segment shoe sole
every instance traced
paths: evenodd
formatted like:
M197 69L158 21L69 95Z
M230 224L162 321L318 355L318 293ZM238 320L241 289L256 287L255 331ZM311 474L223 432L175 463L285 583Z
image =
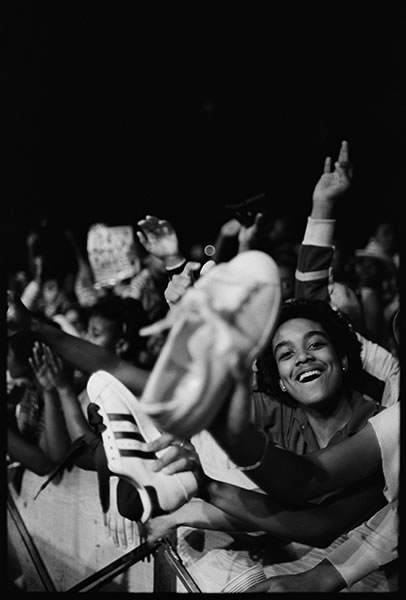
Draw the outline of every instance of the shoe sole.
M154 487L160 508L165 512L171 512L189 500L197 491L197 481L193 473L189 471L169 475L161 472L153 472L147 464L166 453L167 449L152 453L145 453L138 449L138 441L152 441L162 435L148 417L138 410L139 403L136 397L116 378L106 371L97 371L90 376L87 385L87 390L90 400L100 407L99 412L106 428L101 435L109 469L113 473L125 479L138 490L144 510L139 520L144 523L150 518L154 507L147 487Z
M181 304L178 318L171 330L151 373L140 399L140 409L152 419L159 428L175 435L188 438L209 426L217 414L235 379L230 361L230 347L224 346L214 327L185 310L182 315ZM240 347L240 358L246 367L250 366L271 338L281 303L281 293L278 267L270 256L262 252L253 250L242 253L227 263L216 265L187 292L181 301L184 307L197 289L210 298L211 307L220 320L222 314L235 312L237 327L233 328L236 346ZM198 360L200 354L204 360ZM246 282L245 287L239 282ZM208 353L212 358L207 360Z

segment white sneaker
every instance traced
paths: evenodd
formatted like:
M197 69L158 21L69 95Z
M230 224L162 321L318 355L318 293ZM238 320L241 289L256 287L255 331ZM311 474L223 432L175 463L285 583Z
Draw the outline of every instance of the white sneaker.
M159 428L180 437L188 438L206 428L213 421L234 381L240 367L249 368L272 336L281 301L279 270L273 259L264 252L252 250L241 253L228 262L217 265L200 278L192 288L188 289L176 308L175 321L151 373L140 399L140 409L152 418Z
M109 469L112 473L128 481L138 492L143 508L139 521L145 523L154 513L156 509L165 512L171 512L189 500L197 491L198 486L196 478L191 471L187 471L170 475L162 472L154 472L151 468L152 462L167 451L167 449L154 453L143 452L139 447L139 442L152 441L162 435L148 417L138 410L139 403L136 397L116 378L106 371L98 371L90 376L87 385L87 391L91 401L100 407L99 412L105 428L101 435ZM154 502L158 502L158 507L154 506Z

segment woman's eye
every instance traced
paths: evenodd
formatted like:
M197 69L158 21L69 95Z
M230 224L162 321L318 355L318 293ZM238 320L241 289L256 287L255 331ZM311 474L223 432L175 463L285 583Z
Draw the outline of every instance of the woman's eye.
M316 341L309 344L309 348L311 349L315 349L319 348L323 346L323 342L319 341Z
M289 358L291 356L292 352L290 350L288 351L282 352L279 356L279 360L283 360Z

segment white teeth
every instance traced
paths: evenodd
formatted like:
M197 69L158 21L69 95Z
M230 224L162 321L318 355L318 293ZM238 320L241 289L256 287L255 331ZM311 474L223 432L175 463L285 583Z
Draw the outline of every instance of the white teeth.
M313 378L318 376L322 373L321 372L320 370L312 370L304 373L300 374L299 379L298 377L299 382L302 382L309 379L309 378Z

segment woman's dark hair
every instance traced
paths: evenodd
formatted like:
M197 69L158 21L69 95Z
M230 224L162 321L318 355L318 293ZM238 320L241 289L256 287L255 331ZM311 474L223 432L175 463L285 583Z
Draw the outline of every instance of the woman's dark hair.
M331 306L328 302L321 300L299 299L290 299L283 303L277 321L275 330L286 321L297 318L305 318L319 322L324 328L340 358L347 357L348 365L344 380L347 385L352 386L362 370L361 353L361 344L348 318L342 313ZM280 395L281 391L279 385L279 374L276 361L273 354L271 341L257 360L257 374L256 378L258 391L274 395Z

